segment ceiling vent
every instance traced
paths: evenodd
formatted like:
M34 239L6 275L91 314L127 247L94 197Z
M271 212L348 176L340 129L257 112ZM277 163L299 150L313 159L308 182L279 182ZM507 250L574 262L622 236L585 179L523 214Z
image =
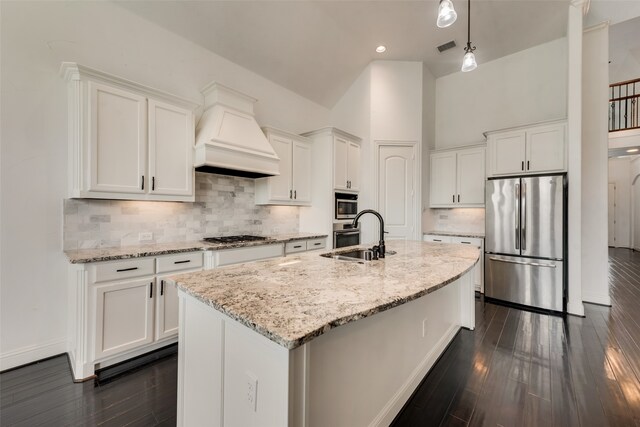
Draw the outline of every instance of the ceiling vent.
M437 47L438 51L441 53L447 50L454 48L456 45L455 41L452 40Z

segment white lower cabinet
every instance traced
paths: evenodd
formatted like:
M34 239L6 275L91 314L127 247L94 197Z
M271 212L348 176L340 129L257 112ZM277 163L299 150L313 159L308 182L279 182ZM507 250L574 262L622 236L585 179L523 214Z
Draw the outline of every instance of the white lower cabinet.
M162 339L178 335L178 296L177 289L174 283L165 279L171 275L169 274L164 276L158 276L157 280L158 294L156 298L156 308L155 333L156 339Z
M153 330L154 309L152 292L154 281L153 277L136 280L95 286L95 359L100 359L127 351L153 342L154 337Z
M167 277L183 273L201 271L203 264L203 251L189 253L70 265L69 312L70 343L68 351L75 381L93 377L96 369L109 366L176 342L178 334L178 307L179 303L175 286L166 280Z
M473 278L475 290L484 294L484 238L474 238L454 236L433 234L425 234L422 239L427 242L446 243L452 243L473 245L480 250L480 259L474 268L474 273Z

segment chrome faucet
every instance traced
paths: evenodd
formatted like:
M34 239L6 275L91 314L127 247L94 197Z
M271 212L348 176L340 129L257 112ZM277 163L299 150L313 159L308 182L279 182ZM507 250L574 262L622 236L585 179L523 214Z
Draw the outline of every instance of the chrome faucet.
M385 258L384 225L384 221L381 215L377 211L370 209L366 209L358 213L353 220L353 226L356 227L358 226L358 222L361 216L365 214L370 213L376 216L380 223L380 233L379 244L373 247L372 249L374 253L377 251L380 258Z

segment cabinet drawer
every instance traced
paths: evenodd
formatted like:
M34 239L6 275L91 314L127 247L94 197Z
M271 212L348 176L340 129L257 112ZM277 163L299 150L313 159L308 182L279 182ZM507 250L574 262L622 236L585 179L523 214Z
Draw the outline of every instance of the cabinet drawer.
M98 282L143 276L148 275L154 275L155 271L155 258L151 257L146 257L144 258L140 258L107 262L101 262L96 264L94 273L95 275L94 282Z
M326 247L326 238L320 238L316 239L312 239L307 241L307 250L311 250L322 249Z
M307 241L303 240L297 240L299 241L295 241L286 243L285 248L285 253L288 254L305 251L307 250Z
M427 242L447 243L451 243L451 237L447 236L433 235L427 234L429 235L424 235L423 240Z
M216 251L215 258L215 266L219 267L227 265L235 264L283 256L283 244L274 244L272 245L268 245Z
M451 243L467 244L472 245L478 248L482 248L482 239L478 238L455 237L454 237L451 238Z
M203 252L193 252L191 253L183 253L160 257L157 258L157 273L163 273L188 269L200 269L203 265Z

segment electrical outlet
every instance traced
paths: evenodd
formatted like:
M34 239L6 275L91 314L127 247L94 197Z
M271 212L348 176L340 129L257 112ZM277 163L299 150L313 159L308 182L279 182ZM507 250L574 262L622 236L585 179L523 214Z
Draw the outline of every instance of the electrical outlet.
M427 324L428 318L424 318L423 322L422 323L422 337L424 338L426 336L427 328Z
M151 232L142 232L140 233L139 234L139 241L149 241L153 240L153 233Z
M257 413L257 393L258 379L253 374L249 372L245 372L246 390L245 389L246 394L245 398L247 404L250 409Z

